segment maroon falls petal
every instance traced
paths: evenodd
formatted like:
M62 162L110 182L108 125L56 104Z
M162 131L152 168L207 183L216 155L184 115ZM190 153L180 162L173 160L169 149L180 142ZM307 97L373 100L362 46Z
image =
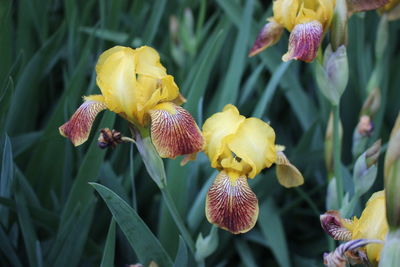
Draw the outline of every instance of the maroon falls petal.
M259 53L264 50L270 46L274 45L275 43L279 41L283 32L284 28L283 26L273 20L271 20L271 21L264 25L260 32L259 33L249 53L249 57L251 57Z
M107 108L103 102L92 100L86 100L76 111L72 116L71 119L58 128L61 135L70 139L74 146L78 146L85 142L88 139L92 125L98 113Z
M321 23L317 21L310 21L312 22L298 24L294 27L290 35L289 40L288 51L282 58L283 61L288 61L293 59L300 60L307 62L311 62L315 58L322 39L323 31L323 27Z
M320 216L320 219L321 225L325 232L329 235L334 239L337 240L346 241L351 240L352 236L352 233L348 229L344 227L343 222L343 220L348 220L342 218L338 211L331 210L329 211L328 211L324 214ZM347 223L351 223L350 219Z
M257 221L259 209L257 197L248 185L247 178L243 175L233 180L225 171L221 171L218 175L208 191L206 201L206 216L209 222L215 224L221 228L229 231L235 234L244 233L252 229Z
M348 8L349 12L360 12L372 10L377 9L383 6L389 2L389 0L347 0Z
M164 158L174 158L177 156L190 154L198 152L203 149L204 141L201 133L195 121L188 111L170 102L168 102L159 104L153 109L149 111L151 118L151 135L152 141L159 155Z

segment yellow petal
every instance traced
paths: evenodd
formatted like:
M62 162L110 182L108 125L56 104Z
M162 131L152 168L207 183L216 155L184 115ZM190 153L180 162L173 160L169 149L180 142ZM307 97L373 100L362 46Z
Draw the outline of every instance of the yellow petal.
M277 159L275 163L277 164L276 168L276 172L279 183L283 186L287 188L296 187L301 185L304 183L304 179L300 171L293 165L288 160L283 152L278 152L277 155Z
M157 51L154 49L150 47L146 46L142 46L142 47L135 49L136 58L137 62L136 70L138 74L160 79L167 75L166 73L166 69L164 68L160 62L160 57Z
M388 231L388 226L386 218L386 213L385 198L384 191L380 191L375 193L374 193L368 201L364 210L361 215L359 220L353 231L353 239L358 239L362 238L371 239L377 239L384 240ZM366 247L367 255L370 260L377 261L379 260L381 250L383 245L379 244L371 244Z
M205 139L205 154L209 157L211 164L212 168L222 168L218 160L219 156L224 152L224 148L226 148L226 138L235 133L239 127L241 123L245 120L245 117L240 115L236 107L232 105L226 105L222 111L215 114L206 120L203 126L203 135Z
M195 153L202 150L204 142L200 131L191 114L181 107L169 102L165 103L159 104L149 112L151 117L151 136L154 146L161 157L168 158L174 158L179 155L183 155Z
M61 135L70 139L74 146L78 146L85 142L88 139L92 125L98 113L106 108L103 96L99 95L94 95L85 97L85 101L75 112L72 116L71 119L58 128Z
M249 186L245 176L230 177L225 171L221 171L218 175L208 191L206 199L206 216L209 222L215 224L219 227L235 234L244 233L252 229L256 223L259 211L257 198Z
M294 27L290 35L288 51L282 58L283 61L293 60L291 59L301 60L306 62L310 62L316 57L318 49L322 40L323 30L322 24L318 21L315 20L310 22L298 24Z
M116 46L105 51L100 57L96 66L97 78L97 83L100 88L105 100L107 107L112 111L118 113L123 113L123 115L129 119L134 120L134 114L136 111L136 94L138 85L135 74L135 63L136 65L135 53L133 49L126 47Z
M248 174L248 178L253 178L263 169L272 165L276 161L275 140L275 133L271 126L259 119L255 118L249 118L240 124L240 125L236 133L226 138L227 143L229 148L235 155L241 159L240 161L248 164L251 168Z
M300 2L300 0L275 0L277 1L273 1L273 8L274 18L277 22L278 23L284 25L287 30L291 31L295 25L295 21L297 16L297 12L299 8Z

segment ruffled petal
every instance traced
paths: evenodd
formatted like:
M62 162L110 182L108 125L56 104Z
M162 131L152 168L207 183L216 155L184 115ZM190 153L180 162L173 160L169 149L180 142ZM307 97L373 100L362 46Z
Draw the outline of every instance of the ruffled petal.
M283 186L287 188L296 187L302 185L304 182L304 178L300 171L293 165L291 164L283 152L279 152L277 153L276 166L276 172L279 183Z
M78 146L85 142L88 139L92 125L98 113L103 110L107 108L102 95L94 95L86 97L84 102L76 111L72 116L71 119L58 128L61 135L70 139L74 146Z
M96 68L97 76L97 84L101 90L108 108L115 113L119 113L128 119L134 119L134 114L136 111L138 88L139 86L136 80L136 60L135 51L128 47L116 46L107 50L100 55Z
M250 57L255 55L272 45L279 41L283 32L284 28L281 24L277 23L274 19L271 19L268 23L264 25L262 29L259 33L249 53Z
M318 49L320 45L323 33L323 27L321 23L317 21L312 21L305 23L297 24L293 29L290 35L288 51L282 58L283 61L293 60L291 59L301 60L306 62L310 62L316 57Z
M218 175L208 191L206 199L206 216L209 222L215 224L219 227L235 234L244 233L252 229L254 226L257 220L259 210L258 203L256 196L249 186L245 176L240 176L237 178L231 178L225 171L221 171Z
M275 138L275 133L273 129L270 125L259 119L255 118L248 118L242 123L240 125L236 133L228 137L226 141L230 150L238 157L237 161L250 165L251 168L247 174L249 178L254 178L263 169L272 165L276 161Z
M202 135L196 123L190 113L181 107L169 102L159 104L153 109L149 111L151 118L151 136L154 146L161 157L168 158L174 158L179 155L191 154L202 150L204 143Z
M239 112L235 106L229 104L225 106L222 112L218 112L206 120L203 126L203 135L205 139L205 154L209 157L211 164L212 168L220 168L218 160L219 156L223 153L227 145L225 139L236 132L240 125L245 119L245 117L239 114Z
M136 49L135 48L136 60L137 64L136 69L137 73L142 75L149 76L153 78L161 79L167 75L165 67L164 68L160 62L160 57L157 51L154 49L150 47L146 46L143 46Z

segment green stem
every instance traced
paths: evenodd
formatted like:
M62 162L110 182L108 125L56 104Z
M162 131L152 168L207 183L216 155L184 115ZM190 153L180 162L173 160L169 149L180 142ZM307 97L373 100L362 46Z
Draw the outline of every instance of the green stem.
M189 232L184 224L182 219L171 196L168 190L168 188L166 184L165 183L164 187L160 188L162 195L167 207L169 210L172 217L180 232L182 236L192 253L194 253L195 249L194 241L193 240Z
M343 182L341 172L341 162L340 160L341 150L340 129L339 131L340 126L340 122L339 121L340 117L339 110L339 104L337 105L333 105L332 107L334 116L333 131L333 143L334 169L334 173L336 181L336 187L337 195L338 207L341 208L342 204L343 194L344 196Z
M178 229L184 240L190 249L193 254L195 250L194 242L189 232L184 224L183 220L179 213L173 200L168 190L165 170L164 165L162 160L158 154L151 140L150 134L148 129L144 128L140 128L131 126L130 128L133 136L134 136L136 141L135 143L142 158L144 164L148 173L159 188L162 194L163 198L172 217Z

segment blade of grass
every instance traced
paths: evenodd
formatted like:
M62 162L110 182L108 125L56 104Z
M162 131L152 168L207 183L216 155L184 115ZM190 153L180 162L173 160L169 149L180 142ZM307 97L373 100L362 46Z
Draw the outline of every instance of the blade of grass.
M249 247L245 241L239 239L237 240L236 240L234 244L237 251L240 257L242 262L248 267L256 267L258 266L255 261L251 251Z
M3 227L0 223L0 240L2 240L2 242L0 242L0 249L3 253L4 255L12 265L12 266L19 267L23 267L22 263L21 263L19 258L11 242L3 228Z
M119 226L124 233L130 244L135 251L137 256L142 264L146 266L152 261L156 261L159 266L171 266L173 265L171 260L160 243L140 217L129 205L113 192L107 188L99 184L94 183L90 183L103 199L110 210Z
M156 3L152 3L152 5L156 6L156 8L151 8L152 12L149 20L146 24L146 26L144 30L143 43L147 45L151 45L152 44L156 34L157 30L160 26L161 17L162 17L165 8L166 2L166 0L157 0Z
M115 221L112 217L111 221L107 236L106 242L103 250L103 254L101 263L100 267L109 267L114 266L114 260L115 250L116 242L115 244L116 234L116 229L115 225L116 225Z

